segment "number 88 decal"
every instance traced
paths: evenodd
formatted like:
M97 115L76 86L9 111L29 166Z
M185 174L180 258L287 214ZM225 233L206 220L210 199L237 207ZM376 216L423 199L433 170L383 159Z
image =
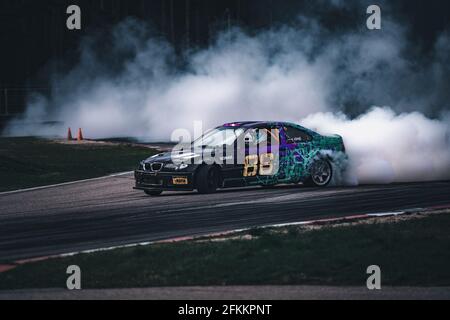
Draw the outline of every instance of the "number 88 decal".
M249 155L245 157L244 167L244 171L243 173L244 177L249 177L256 176L259 170L259 175L266 176L275 175L274 157L275 156L271 153L260 154L259 159L257 155Z

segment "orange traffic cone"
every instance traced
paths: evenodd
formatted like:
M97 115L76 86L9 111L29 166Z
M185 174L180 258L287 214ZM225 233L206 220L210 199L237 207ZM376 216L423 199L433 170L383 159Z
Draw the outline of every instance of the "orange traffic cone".
M71 129L69 126L67 134L67 140L69 141L73 140Z
M80 128L79 127L77 139L78 141L82 141L83 139L82 129Z

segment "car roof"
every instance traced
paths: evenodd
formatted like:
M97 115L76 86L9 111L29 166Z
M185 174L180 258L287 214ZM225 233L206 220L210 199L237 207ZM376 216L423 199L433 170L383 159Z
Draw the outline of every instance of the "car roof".
M295 126L299 127L300 126L293 123L278 121L238 121L240 122L236 122L226 123L222 125L222 127L226 127L247 128L251 128L270 125L268 126L277 125L286 125Z
M244 129L259 128L263 126L289 126L293 127L298 128L305 131L314 136L319 135L318 133L310 129L304 127L300 125L294 123L281 121L242 121L240 122L234 122L226 123L219 127L217 128L240 128Z

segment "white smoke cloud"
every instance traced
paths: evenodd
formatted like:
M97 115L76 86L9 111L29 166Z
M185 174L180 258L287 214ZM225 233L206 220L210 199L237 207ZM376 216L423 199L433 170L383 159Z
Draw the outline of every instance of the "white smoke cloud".
M366 113L352 120L343 114L323 113L317 113L309 116L301 121L304 126L312 128L326 134L333 133L341 135L344 139L346 150L350 160L350 173L357 183L381 183L444 180L450 178L450 123L442 120L430 120L419 112L397 114L390 108L375 107Z
M131 20L121 23L114 31L108 47L98 51L96 38L85 39L79 64L67 74L56 77L51 97L36 96L31 99L24 117L15 120L4 130L3 135L49 135L64 136L67 127L83 128L85 135L91 138L116 137L134 137L155 141L168 140L172 131L177 128L189 128L195 120L202 120L205 127L212 127L226 122L244 120L266 120L297 121L304 118L302 124L319 130L343 135L352 164L352 172L358 183L430 180L449 178L450 166L449 122L446 84L449 57L441 52L450 46L448 33L439 37L432 59L420 65L406 53L412 54L403 28L389 21L383 20L383 31L375 32L360 30L349 33L332 33L324 28L314 19L300 17L295 26L285 26L251 35L237 29L219 34L212 47L176 54L168 43L151 35L144 24ZM443 114L440 120L432 120L417 111L436 114L437 109ZM42 121L58 121L64 125L41 125ZM341 112L348 112L361 115L353 120ZM372 105L388 105L392 108L377 108L366 111Z

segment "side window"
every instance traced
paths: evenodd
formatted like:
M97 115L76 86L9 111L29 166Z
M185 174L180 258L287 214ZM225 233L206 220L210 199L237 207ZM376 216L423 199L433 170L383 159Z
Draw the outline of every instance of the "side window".
M265 127L259 129L260 135L260 141L264 141L268 146L273 145L271 146L279 145L280 141L279 137L280 129L277 127Z
M266 142L267 144L268 140L267 130L262 128L256 131L256 140L258 144L264 143Z
M312 140L312 137L304 131L294 127L284 127L285 132L287 137L287 142L290 143L294 143L307 142Z
M245 141L251 145L265 144L269 145L279 143L279 130L275 128L261 127L263 128L256 128L248 130L245 135Z

